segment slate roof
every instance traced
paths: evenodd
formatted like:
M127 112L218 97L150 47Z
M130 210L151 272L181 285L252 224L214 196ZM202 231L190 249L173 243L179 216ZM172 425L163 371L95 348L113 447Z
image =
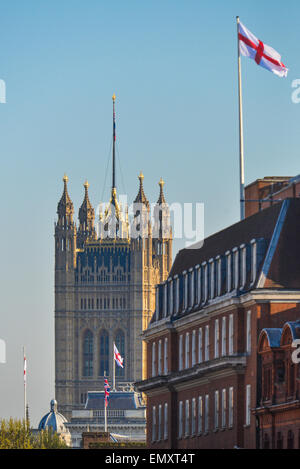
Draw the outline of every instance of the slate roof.
M223 255L227 251L244 244L250 243L251 239L264 239L268 248L277 223L283 203L287 203L287 212L283 224L280 236L273 256L268 275L264 287L300 288L300 199L286 199L243 220L217 233L205 238L203 246L199 249L183 249L177 254L170 272L169 277L180 274L185 270L219 255Z
M109 397L109 410L136 410L143 407L141 404L138 394L134 392L115 392L111 391ZM87 402L85 408L88 410L104 410L104 391L100 391L98 392L88 392Z

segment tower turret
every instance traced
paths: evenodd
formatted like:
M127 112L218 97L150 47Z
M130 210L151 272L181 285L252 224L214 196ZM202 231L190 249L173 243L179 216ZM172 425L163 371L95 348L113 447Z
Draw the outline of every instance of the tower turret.
M85 190L85 194L83 202L79 210L79 227L77 237L77 247L82 249L84 243L87 238L96 239L96 234L94 225L95 217L95 213L93 208L90 202L88 192L89 185L88 181L85 181L84 186Z
M161 177L158 184L160 188L159 196L156 204L154 208L154 219L153 242L153 252L154 258L158 260L160 272L160 283L166 280L167 277L172 265L172 232L170 220L170 212L169 207L166 201L163 188L165 183Z
M68 178L65 174L63 178L64 188L63 193L57 208L58 219L55 225L55 267L56 271L63 271L67 272L73 269L75 265L76 247L76 227L73 219L74 209L73 204L69 195L67 186Z

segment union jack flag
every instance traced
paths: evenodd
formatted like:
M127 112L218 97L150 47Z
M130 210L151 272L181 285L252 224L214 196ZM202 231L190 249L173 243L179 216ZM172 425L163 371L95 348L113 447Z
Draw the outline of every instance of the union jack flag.
M110 392L110 387L107 379L105 377L104 382L104 388L105 396L104 394L105 403L105 407L109 406L108 405L109 396Z

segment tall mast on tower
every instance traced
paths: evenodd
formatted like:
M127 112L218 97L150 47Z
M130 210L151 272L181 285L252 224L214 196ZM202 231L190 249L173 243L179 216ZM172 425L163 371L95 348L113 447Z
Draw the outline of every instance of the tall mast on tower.
M115 101L116 97L114 93L112 97L113 103L113 149L112 156L113 160L112 163L112 193L115 192L116 188L115 173L115 150L116 136L116 132L115 113Z

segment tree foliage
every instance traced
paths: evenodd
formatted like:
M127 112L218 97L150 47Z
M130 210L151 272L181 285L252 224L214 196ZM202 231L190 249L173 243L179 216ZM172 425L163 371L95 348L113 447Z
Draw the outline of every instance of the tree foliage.
M34 434L27 424L23 421L12 418L8 420L0 419L0 449L63 449L67 448L65 442L61 440L58 434L51 429L42 431L37 434Z

